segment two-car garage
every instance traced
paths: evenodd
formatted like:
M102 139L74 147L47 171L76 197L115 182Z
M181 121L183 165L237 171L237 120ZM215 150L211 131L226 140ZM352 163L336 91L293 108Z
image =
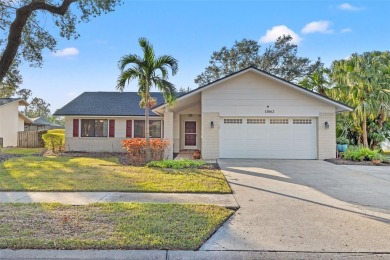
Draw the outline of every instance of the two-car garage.
M231 117L227 118L222 118L220 124L220 158L253 158L276 159L317 159L317 125L316 118L266 118L268 117L258 118Z

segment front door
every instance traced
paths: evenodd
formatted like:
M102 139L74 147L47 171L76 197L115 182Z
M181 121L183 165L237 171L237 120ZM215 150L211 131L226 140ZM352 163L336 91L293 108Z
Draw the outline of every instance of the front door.
M193 148L192 149L196 148L196 141L197 137L196 130L196 121L185 121L185 148L189 149Z

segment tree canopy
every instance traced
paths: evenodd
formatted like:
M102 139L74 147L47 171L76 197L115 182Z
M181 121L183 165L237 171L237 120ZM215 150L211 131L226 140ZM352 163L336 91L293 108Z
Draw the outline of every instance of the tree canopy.
M358 143L362 142L365 147L369 146L374 147L384 139L388 135L387 131L387 121L390 114L390 52L373 51L360 54L354 53L349 58L341 60L337 60L332 63L330 76L335 87L329 93L333 98L354 107L354 111L343 117L349 117L352 126L350 130L350 134ZM373 135L370 136L370 132L378 134L383 133L383 136Z
M44 23L47 26L51 25L58 29L59 36L67 39L76 38L80 36L77 31L77 24L81 22L87 22L93 17L113 11L116 5L121 4L122 0L47 0L43 1L39 0L0 0L0 88L7 89L7 93L12 92L11 89L15 92L17 87L21 82L21 78L18 67L22 60L26 61L32 66L37 67L41 67L43 63L43 58L42 53L43 49L47 49L51 51L55 51L57 46L57 37L52 34L52 30L45 29ZM49 14L54 19L47 19ZM53 24L49 23L53 20Z
M203 73L199 74L195 79L195 83L200 86L204 85L230 74L250 66L253 66L292 82L297 82L314 71L321 66L320 58L314 62L307 58L298 56L298 49L297 45L291 43L293 37L289 36L282 36L277 39L273 45L268 46L263 52L261 46L257 41L245 39L240 41L236 41L232 48L224 47L219 51L213 52L208 66Z

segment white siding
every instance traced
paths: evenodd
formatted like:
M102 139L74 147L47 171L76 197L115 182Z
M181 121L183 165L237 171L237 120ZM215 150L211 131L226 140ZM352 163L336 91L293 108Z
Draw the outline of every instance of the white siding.
M221 117L226 116L293 116L318 117L320 112L334 112L335 108L323 102L316 100L312 97L299 92L287 86L282 85L278 82L264 77L252 72L248 72L237 77L205 90L202 93L202 112L218 112ZM265 113L265 110L273 110L275 113Z
M0 107L0 138L3 138L3 145L4 147L11 146L17 146L17 134L19 127L19 117L18 113L19 105L18 101L17 102L11 103L1 106Z

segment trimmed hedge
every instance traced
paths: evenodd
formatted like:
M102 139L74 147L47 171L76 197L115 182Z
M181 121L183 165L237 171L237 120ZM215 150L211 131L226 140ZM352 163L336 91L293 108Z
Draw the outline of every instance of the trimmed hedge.
M55 153L60 152L64 150L65 138L65 130L63 129L51 129L53 130L48 130L48 132L42 135L42 138L45 144L45 147L51 150Z

